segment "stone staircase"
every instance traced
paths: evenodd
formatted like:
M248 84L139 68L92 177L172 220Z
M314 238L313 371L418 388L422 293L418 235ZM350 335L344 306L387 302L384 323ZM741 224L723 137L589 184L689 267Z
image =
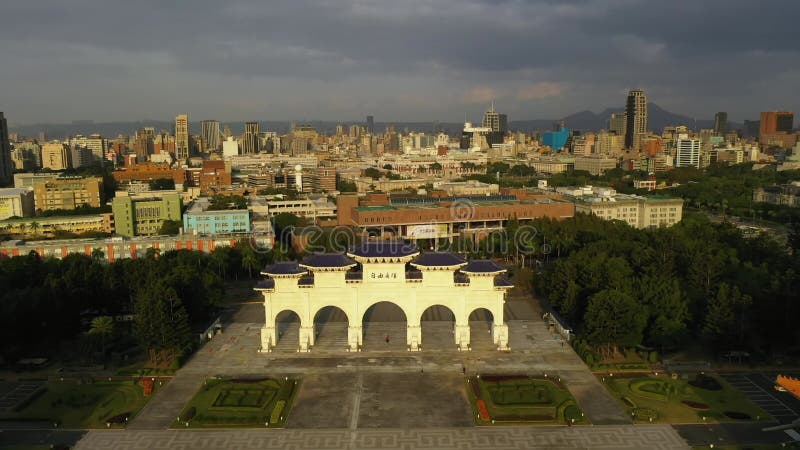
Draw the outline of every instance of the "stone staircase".
M363 351L403 351L407 350L407 342L406 338L407 328L406 322L368 322L363 324L363 330L364 334L362 347ZM385 342L388 335L389 343Z
M312 351L317 352L321 351L330 352L345 352L348 347L348 322L328 322L326 323L315 323L315 330L316 335L315 340L315 344Z

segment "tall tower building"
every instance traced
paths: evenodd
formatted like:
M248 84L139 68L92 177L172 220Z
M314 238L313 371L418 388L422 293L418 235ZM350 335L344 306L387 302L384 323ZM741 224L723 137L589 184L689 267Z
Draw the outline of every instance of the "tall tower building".
M626 124L627 120L625 112L618 112L616 113L611 113L608 123L608 127L609 131L614 132L618 136L626 136Z
M201 150L206 153L216 151L220 146L220 125L219 121L213 120L203 120L201 123Z
M374 134L374 116L370 115L366 117L367 130L370 134Z
M499 113L495 111L493 101L490 110L486 111L483 117L483 127L488 128L491 130L487 135L487 142L490 147L493 143L494 144L503 142L503 138L508 131L507 122L507 115Z
M647 132L647 99L643 90L637 89L629 91L626 103L626 121L625 144L626 148L633 149L639 149L641 141L641 137Z
M181 114L175 117L175 156L177 161L185 161L190 156L189 127L189 121L188 114Z
M13 175L13 169L14 167L11 158L11 153L7 123L3 112L0 112L0 185L11 183Z
M260 132L258 122L245 122L245 132L242 139L242 147L241 154L252 154L260 152L259 137Z
M727 112L718 112L715 114L714 129L715 134L719 135L723 135L727 132L728 124L727 126L728 118Z

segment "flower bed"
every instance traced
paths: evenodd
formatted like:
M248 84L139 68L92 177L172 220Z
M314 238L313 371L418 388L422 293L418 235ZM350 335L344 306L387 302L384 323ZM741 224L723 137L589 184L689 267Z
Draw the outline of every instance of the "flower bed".
M707 410L710 408L708 404L693 401L685 400L681 402L694 409L701 410Z
M489 421L491 417L490 417L485 401L481 399L478 399L476 403L481 420L485 421Z

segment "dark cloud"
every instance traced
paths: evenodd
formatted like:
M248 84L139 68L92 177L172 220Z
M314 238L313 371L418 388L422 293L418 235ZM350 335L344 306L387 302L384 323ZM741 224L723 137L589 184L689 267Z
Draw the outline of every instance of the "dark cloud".
M13 122L163 118L185 111L197 118L212 116L229 120L309 118L349 120L369 114L392 120L459 120L465 112L476 116L491 98L514 118L556 117L583 109L597 109L622 104L627 88L645 87L651 100L677 112L708 118L715 110L728 110L734 119L757 117L758 110L798 107L798 74L800 70L800 42L794 21L800 11L797 0L679 0L668 2L657 0L395 0L189 1L9 0L0 16L0 107Z

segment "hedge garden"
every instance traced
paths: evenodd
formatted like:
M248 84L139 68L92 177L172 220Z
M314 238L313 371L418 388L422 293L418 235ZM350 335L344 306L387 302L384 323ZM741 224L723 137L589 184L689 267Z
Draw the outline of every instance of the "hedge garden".
M215 379L207 380L203 387L198 391L173 424L174 428L226 428L281 427L285 425L292 402L299 388L299 380L286 378L282 379L264 378L262 379Z
M64 428L93 428L124 427L133 416L144 406L148 399L144 394L144 387L136 381L86 381L82 383L69 381L59 382L47 382L9 411L0 414L0 421L23 421L52 423Z
M689 423L771 420L770 415L748 400L745 396L722 379L712 375L700 374L682 377L663 374L642 376L617 374L601 376L601 380L613 395L619 399L633 419L638 422Z
M587 421L571 394L559 380L545 377L481 375L467 378L468 395L477 425L546 424L583 423Z

